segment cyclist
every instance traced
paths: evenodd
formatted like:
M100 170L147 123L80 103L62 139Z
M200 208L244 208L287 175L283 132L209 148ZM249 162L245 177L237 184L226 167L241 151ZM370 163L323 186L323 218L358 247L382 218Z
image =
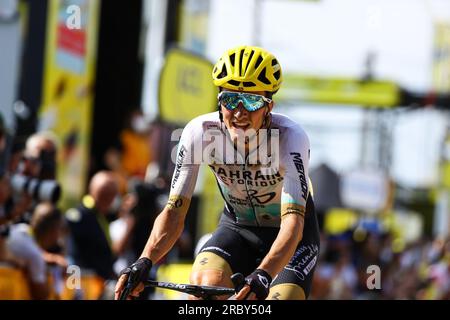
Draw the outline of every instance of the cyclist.
M261 48L250 46L241 46L225 52L213 68L213 82L219 88L218 111L197 117L187 124L181 135L168 203L156 220L148 241L140 259L123 271L116 287L116 298L120 297L129 276L142 281L153 264L170 250L183 230L185 217L194 188L200 164L195 159L201 150L202 161L208 164L214 173L225 204L218 228L204 245L194 262L190 280L192 284L234 287L229 277L237 271L246 275L245 286L236 294L235 299L304 299L308 297L319 250L319 231L308 179L309 140L303 129L288 117L272 112L274 104L271 96L279 90L282 80L282 74L279 62L272 54ZM132 292L131 296L137 296L144 286L141 282ZM215 143L213 147L207 143L213 135Z

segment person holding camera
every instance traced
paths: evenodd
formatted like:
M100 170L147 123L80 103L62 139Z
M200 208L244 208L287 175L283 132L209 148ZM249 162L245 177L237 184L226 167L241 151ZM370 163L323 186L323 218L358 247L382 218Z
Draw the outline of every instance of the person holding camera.
M45 179L52 180L56 179L56 164L57 146L56 139L51 132L39 132L30 136L27 140L21 170L23 174L43 180Z
M22 221L30 221L33 209L38 203L48 201L55 203L59 200L61 192L60 186L56 180L56 160L57 146L56 139L51 132L39 132L32 135L27 139L25 149L16 170L10 176L10 184L13 192L10 201L15 212L10 213L16 217L22 217Z

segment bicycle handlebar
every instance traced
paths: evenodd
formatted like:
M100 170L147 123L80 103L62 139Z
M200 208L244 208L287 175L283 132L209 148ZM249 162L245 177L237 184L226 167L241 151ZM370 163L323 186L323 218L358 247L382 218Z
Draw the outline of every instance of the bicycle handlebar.
M226 295L231 295L236 293L241 290L245 283L244 277L241 273L237 273L232 275L231 279L235 287L233 290L233 288L214 286L195 285L189 284L180 284L174 283L149 280L144 281L144 285L147 287L156 287L173 290L189 294L199 298L202 298L206 300L212 299L213 296ZM119 298L121 300L125 300L131 292L134 287L132 282L136 279L128 279L127 283Z
M226 287L210 286L197 285L187 284L178 284L169 282L165 282L148 280L144 282L145 286L156 287L173 290L189 294L199 298L209 299L213 296L222 295L231 295L235 293L235 289Z

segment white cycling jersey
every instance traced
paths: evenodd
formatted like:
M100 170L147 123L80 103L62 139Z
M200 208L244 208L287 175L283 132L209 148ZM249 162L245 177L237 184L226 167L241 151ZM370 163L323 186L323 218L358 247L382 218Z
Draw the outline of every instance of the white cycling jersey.
M248 155L244 157L245 153L236 149L225 126L219 117L219 112L214 112L197 117L190 121L184 129L178 146L176 164L171 184L169 206L179 208L189 204L195 186L200 164L205 164L209 165L215 176L225 203L225 210L234 217L237 224L249 226L279 227L281 218L284 214L293 213L304 215L308 193L308 168L310 143L307 135L300 125L284 115L273 113L270 126L266 134L258 133L258 143L252 144L254 140L250 140L250 149Z

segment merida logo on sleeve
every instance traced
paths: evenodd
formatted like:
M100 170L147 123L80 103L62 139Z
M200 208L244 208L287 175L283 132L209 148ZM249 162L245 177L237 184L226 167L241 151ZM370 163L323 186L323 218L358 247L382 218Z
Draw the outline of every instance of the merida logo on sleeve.
M305 175L305 171L301 155L300 153L296 153L292 152L289 154L293 156L293 162L299 175L299 179L301 183L302 194L302 198L306 201L307 199L308 191L308 187Z
M177 181L178 181L181 171L182 166L185 158L187 149L183 146L185 145L181 145L180 149L179 149L176 163L174 177L173 176L172 186L170 187L174 188Z

